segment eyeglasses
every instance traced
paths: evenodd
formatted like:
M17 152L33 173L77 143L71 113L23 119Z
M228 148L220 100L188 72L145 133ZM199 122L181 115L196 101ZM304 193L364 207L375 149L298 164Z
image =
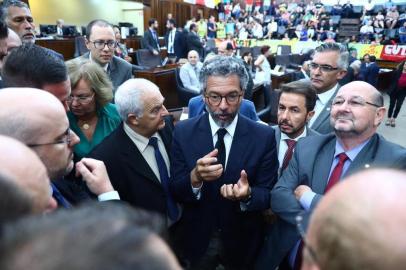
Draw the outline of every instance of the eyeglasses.
M108 41L102 40L97 40L93 41L89 41L92 42L95 48L100 50L104 49L106 45L110 49L115 49L117 46L117 42L113 40L106 40Z
M205 95L205 97L208 101L210 105L217 106L221 104L223 98L225 98L227 104L230 105L235 105L239 100L242 95L242 94L235 93L231 93L224 96L212 93L211 94Z
M63 137L60 139L59 139L56 141L48 143L31 144L27 144L28 147L35 147L49 145L61 144L65 144L70 145L72 140L72 132L69 127L68 127L66 131L63 133Z
M363 107L367 105L369 105L377 108L382 107L382 106L366 101L363 98L359 97L354 97L347 100L344 100L346 99L339 97L337 97L333 99L332 104L334 106L339 106L347 102L348 106L353 107Z
M304 216L308 215L308 213L304 211L303 211L298 214L295 219L296 223L297 230L303 242L304 246L308 251L310 256L314 263L318 264L318 261L316 253L314 249L307 243L305 230L303 225L304 217Z
M323 72L330 72L340 69L337 67L333 67L329 65L320 65L316 63L313 62L309 64L310 69L315 70L318 68L320 68L320 71Z
M76 102L83 104L87 104L91 102L95 94L90 95L92 96L70 96L67 98L67 102L69 103L73 103L74 100L76 100Z

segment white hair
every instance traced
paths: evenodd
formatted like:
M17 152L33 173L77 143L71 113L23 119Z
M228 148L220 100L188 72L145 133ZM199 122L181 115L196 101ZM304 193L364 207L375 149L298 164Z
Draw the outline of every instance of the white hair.
M144 109L144 100L143 96L149 92L158 91L159 93L159 88L155 84L150 81L145 79L138 78L136 79L130 79L125 82L119 86L115 94L115 98L114 98L117 109L118 112L122 121L127 121L128 115L130 114L134 114L138 117L142 117Z

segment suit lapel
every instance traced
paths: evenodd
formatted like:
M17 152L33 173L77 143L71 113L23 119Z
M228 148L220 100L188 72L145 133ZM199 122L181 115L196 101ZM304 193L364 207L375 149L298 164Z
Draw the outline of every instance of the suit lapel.
M339 85L334 93L328 101L326 105L324 107L322 111L318 117L313 124L311 128L315 130L317 130L324 121L330 117L330 114L332 102L336 95L340 87L340 85Z
M336 140L333 134L333 139L329 139L326 143L320 150L319 154L316 154L317 158L314 163L314 168L312 169L315 173L312 178L312 187L313 191L319 194L323 194L326 187L335 151L335 146Z
M378 136L379 135L375 134L359 153L351 164L348 169L343 176L344 177L351 174L360 169L364 168L368 168L374 160L378 145Z
M124 131L123 126L121 124L120 129L118 136L118 142L122 142L121 144L121 148L122 162L127 163L127 166L133 170L136 171L148 179L160 185L161 184L148 164L145 160L141 153L136 146Z
M277 153L279 150L281 136L281 132L279 127L277 126L274 127L275 133L275 138L277 146Z

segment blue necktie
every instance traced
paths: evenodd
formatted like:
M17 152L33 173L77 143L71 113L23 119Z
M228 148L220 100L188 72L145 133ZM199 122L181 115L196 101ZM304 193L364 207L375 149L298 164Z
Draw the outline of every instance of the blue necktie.
M64 208L71 208L72 206L64 197L60 192L56 186L51 182L51 185L53 192L52 196L54 197L58 204L60 206Z
M179 214L178 208L169 191L169 177L167 168L163 157L160 151L158 146L158 142L156 137L151 137L149 141L149 145L153 146L156 160L158 167L162 186L166 194L166 198L169 218L173 221L177 221Z

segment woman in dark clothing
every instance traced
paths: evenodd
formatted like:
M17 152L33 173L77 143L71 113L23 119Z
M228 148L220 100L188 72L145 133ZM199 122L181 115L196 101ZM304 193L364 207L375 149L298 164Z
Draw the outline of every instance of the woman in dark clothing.
M395 73L392 87L391 87L389 95L390 95L390 103L388 113L388 118L386 122L386 125L394 127L396 126L395 120L397 117L406 96L406 66L404 60L398 67Z

